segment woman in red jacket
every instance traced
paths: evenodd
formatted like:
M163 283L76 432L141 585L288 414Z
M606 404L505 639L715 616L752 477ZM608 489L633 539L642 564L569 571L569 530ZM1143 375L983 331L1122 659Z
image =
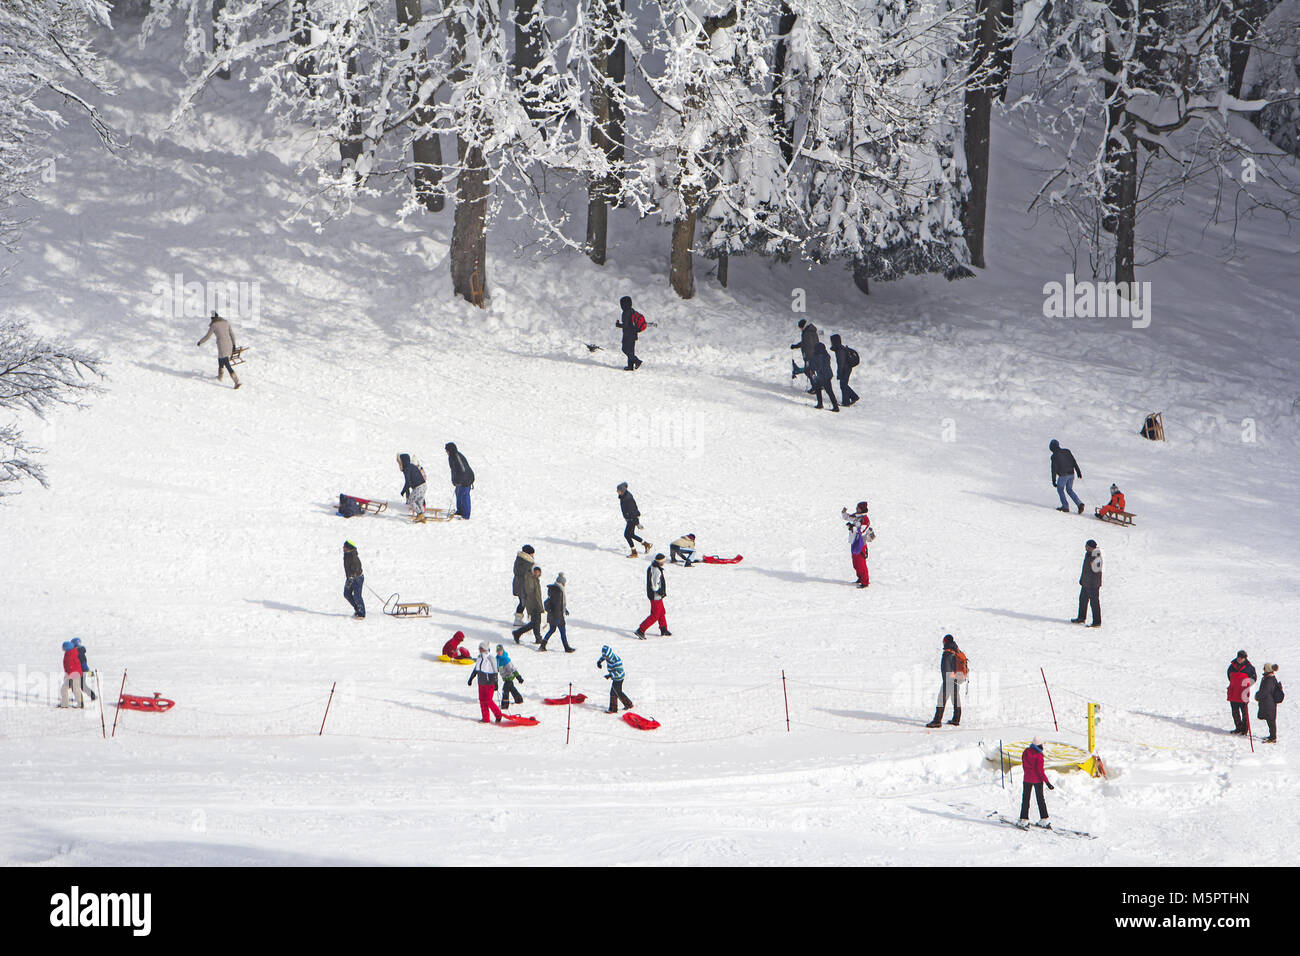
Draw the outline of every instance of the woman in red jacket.
M80 708L84 707L80 656L75 645L71 641L62 643L64 679L61 687L59 708L69 708L69 690L75 691L76 707Z
M1023 784L1021 809L1018 826L1026 829L1029 825L1029 804L1031 792L1036 796L1038 811L1041 817L1036 826L1050 829L1050 823L1043 792L1044 784L1049 789L1055 788L1046 777L1044 763L1044 742L1041 737L1035 737L1030 746L1026 748L1022 756Z

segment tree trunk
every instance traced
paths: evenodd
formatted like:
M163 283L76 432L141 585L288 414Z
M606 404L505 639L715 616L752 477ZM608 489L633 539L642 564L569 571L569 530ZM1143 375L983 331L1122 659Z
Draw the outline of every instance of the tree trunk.
M724 288L728 288L729 278L729 252L723 251L719 254L718 263L718 277L720 285Z
M480 147L470 145L458 137L458 153L460 160L450 255L450 262L454 292L476 306L483 307L486 293L486 237L487 207L490 189L487 164Z
M1258 37L1258 29L1270 11L1270 0L1232 0L1232 18L1230 29L1228 92L1232 97L1242 97L1242 85L1251 50Z
M540 0L515 0L514 21L515 51L513 74L527 114L534 122L540 122L548 115L540 82L540 71L543 49L543 10Z
M770 105L771 123L782 155L787 167L793 162L794 123L787 118L786 65L788 50L788 37L797 22L797 15L790 10L788 3L782 1L777 30L778 38L774 55L773 87Z
M1108 102L1106 128L1102 131L1105 137L1104 158L1107 169L1103 192L1102 228L1105 232L1115 234L1118 228L1117 208L1122 190L1118 165L1119 157L1123 150L1120 130L1123 120L1126 104L1115 83L1103 80L1103 93ZM1122 68L1121 58L1108 36L1103 55L1103 72L1109 76L1118 76ZM1116 19L1122 25L1127 24L1130 14L1125 0L1109 0L1110 8Z
M212 8L213 28L213 51L218 54L227 49L224 25L221 23L222 15L227 5L227 0L213 0ZM226 66L218 70L216 75L222 79L229 80L231 76L230 68Z
M430 212L441 212L446 204L442 184L442 156L440 138L432 130L434 111L430 104L418 101L420 87L425 78L422 66L426 59L426 52L422 48L416 56L417 66L407 79L413 103L416 107L412 118L417 130L425 130L413 139L414 186L417 200ZM413 27L422 21L422 0L396 0L398 22L405 27ZM399 41L400 49L405 51L410 43L404 38Z
M696 211L692 208L673 223L670 263L670 287L683 299L692 299L695 293L692 250L696 224Z
M612 50L607 57L606 72L611 84L611 92L609 110L609 138L612 142L610 158L615 167L615 188L620 187L623 180L623 166L626 154L626 112L623 104L626 96L626 45L623 27L626 15L626 0L604 0L605 4L610 7L616 23L614 30L615 42Z
M613 52L618 45L617 29L618 17L621 11L621 0L591 0L590 17L597 36L592 49L591 71L593 78L591 94L594 119L590 132L590 141L603 152L609 165L616 169L620 161L616 156L622 145L613 139L614 78L611 71ZM608 206L617 194L619 183L616 174L603 177L593 177L588 185L587 250L592 262L600 266L606 263L608 231Z
M362 152L363 143L362 136L363 131L360 114L360 94L354 88L350 94L341 90L343 117L346 132L339 145L342 169L346 170L349 166L355 168L356 163ZM352 52L347 59L345 71L348 81L354 81L358 70L358 60L356 52ZM354 180L357 178L354 171Z
M309 0L294 0L292 9L291 40L297 46L305 49L311 45L311 33ZM313 76L315 72L314 58L306 54L301 54L295 58L294 67L295 71L307 84L308 92L314 95L315 85Z
M1116 218L1115 240L1116 244L1115 263L1116 281L1122 283L1135 282L1135 242L1137 210L1138 178L1137 174L1138 146L1134 125L1130 122L1124 129L1122 133L1126 146L1117 156L1118 171L1116 196L1118 208Z
M869 276L868 267L865 261L860 259L854 259L852 271L855 286L865 295L869 295Z
M975 39L965 97L965 120L964 143L970 189L963 205L962 216L966 243L974 266L985 268L984 234L986 221L992 104L995 97L1005 95L1009 64L1003 30L1009 29L1012 12L1011 0L977 0L976 11Z

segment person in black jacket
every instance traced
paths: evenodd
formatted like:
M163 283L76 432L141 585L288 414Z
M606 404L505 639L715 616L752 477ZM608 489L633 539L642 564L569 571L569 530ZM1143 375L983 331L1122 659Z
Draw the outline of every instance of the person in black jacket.
M621 513L625 521L624 537L630 549L629 557L635 557L639 554L636 549L637 541L643 545L645 553L649 553L652 543L643 540L635 531L641 527L640 513L635 500L629 490L626 482L620 482L616 489L620 500Z
M1265 663L1264 668L1264 677L1260 683L1255 698L1259 705L1257 716L1266 722L1270 734L1261 743L1275 743L1277 739L1276 727L1277 705L1284 700L1283 686L1277 681L1276 675L1279 665L1275 663Z
M448 442L445 446L445 450L448 456L451 478L455 490L456 514L463 519L469 520L471 508L470 492L473 486L475 478L473 470L468 463L463 454L459 452L455 443Z
M952 635L944 635L940 661L941 677L941 687L934 717L926 726L930 728L937 728L941 726L948 699L951 694L953 702L953 717L948 723L953 726L960 726L961 712L960 686L965 678L957 673L956 665L959 648Z
M806 374L809 380L809 392L813 392L812 381L812 365L816 350L819 343L818 331L815 325L805 319L800 319L797 327L801 330L800 341L790 345L791 350L800 349L804 365L801 369L792 362L792 379L797 377L800 373Z
M546 651L549 639L558 629L565 652L572 653L575 649L568 644L565 618L568 613L566 588L567 580L564 573L560 572L557 576L555 582L547 588L547 598L544 605L547 617L548 629L541 641L538 651Z
M635 355L635 349L638 336L640 322L644 322L644 317L634 310L630 296L624 296L620 299L621 317L616 323L616 328L622 329L622 349L627 359L627 365L625 369L630 371L638 369L642 365L642 361Z
M824 344L818 343L813 358L811 379L817 401L816 409L824 409L823 392L830 398L832 412L839 412L839 407L832 386L832 372L829 354Z
M842 406L847 407L857 402L860 396L850 387L849 380L852 370L855 366L853 358L857 353L843 344L840 334L834 334L830 337L831 349L836 359L836 375L840 388Z
M517 604L514 614L514 623L518 625L523 623L523 613L525 605L525 588L527 579L535 565L535 550L530 544L525 544L517 554L513 564L512 581L512 593L517 599Z
M353 608L355 619L364 619L366 615L363 594L364 577L362 566L356 546L350 541L345 541L343 548L343 555L345 574L345 582L344 595Z
M1068 513L1069 507L1066 501L1066 493L1074 501L1080 514L1084 511L1084 504L1073 492L1072 484L1076 475L1082 480L1082 474L1077 462L1069 449L1062 448L1057 440L1053 439L1050 443L1052 482L1057 491L1061 505L1057 510Z
M1102 584L1103 562L1102 554L1095 540L1089 539L1085 545L1085 551L1079 583L1081 587L1077 617L1070 622L1081 624L1085 623L1090 605L1093 619L1089 627L1101 627L1101 615L1099 592Z
M403 453L398 455L397 460L404 479L404 484L400 493L404 497L413 516L420 517L424 515L425 507L425 488L426 478L421 468L412 461L409 454Z
M1257 671L1249 660L1246 650L1241 649L1226 670L1229 681L1228 695L1234 726L1233 735L1246 735L1248 731L1247 715L1249 687L1257 681Z

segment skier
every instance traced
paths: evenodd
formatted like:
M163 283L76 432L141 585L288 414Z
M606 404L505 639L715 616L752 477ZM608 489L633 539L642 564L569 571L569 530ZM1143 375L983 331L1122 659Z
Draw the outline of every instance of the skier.
M80 638L73 638L71 642L77 650L82 678L82 683L83 691L90 696L91 701L97 700L97 696L95 692L91 687L89 681L90 670L87 661L87 654Z
M608 662L608 668L605 677L611 681L610 698L610 704L607 713L613 714L618 712L618 702L622 702L624 710L630 710L633 706L632 701L624 694L622 689L625 677L625 673L621 658L607 645L602 647L602 652L596 666L599 670L604 663Z
M494 713L496 723L502 722L502 714L494 699L498 681L496 661L486 642L480 642L478 657L467 682L467 686L473 685L476 678L478 682L478 695L481 711L481 722L489 723L489 712Z
M1247 711L1249 699L1249 688L1257 680L1257 673L1246 652L1243 648L1238 651L1234 660L1228 665L1227 672L1229 683L1227 694L1235 729L1231 733L1235 735L1244 735L1248 734Z
M575 649L568 644L565 619L568 613L566 588L567 580L564 572L559 572L554 583L547 588L548 597L543 605L547 615L548 630L542 638L538 651L546 651L549 639L558 628L565 653L572 653Z
M832 385L832 372L829 354L824 344L818 342L812 362L812 372L810 377L817 400L816 409L824 409L823 398L823 392L830 398L832 412L839 412L839 406Z
M1052 483L1058 492L1061 505L1057 510L1068 513L1069 507L1066 501L1066 493L1074 501L1080 515L1084 510L1084 503L1074 494L1072 486L1075 475L1082 479L1081 470L1070 450L1061 447L1057 439L1050 441Z
M522 694L515 685L516 681L522 684L524 680L502 645L497 645L495 662L502 681L502 686L500 707L503 711L509 709L510 701L513 696L514 703L523 703Z
M855 511L851 513L842 508L841 517L849 528L851 537L850 544L851 559L857 581L857 587L861 589L869 587L869 573L867 565L868 543L876 537L874 531L870 529L870 520L867 513L869 504L865 501L859 501L856 506Z
M455 443L448 442L444 447L448 457L456 504L456 514L463 519L469 520L471 509L471 492L475 479L474 473L463 454L459 452Z
M1276 675L1279 665L1275 663L1265 663L1264 668L1264 675L1255 698L1259 705L1257 717L1265 721L1269 731L1269 736L1263 739L1261 743L1275 743L1277 739L1276 727L1277 705L1284 700L1284 692L1282 686L1277 680Z
M423 469L411 459L410 455L406 453L397 455L397 462L405 480L400 494L404 497L413 517L423 518L425 507L425 497L426 477Z
M636 344L639 333L645 330L646 322L644 316L634 310L630 296L624 296L620 299L621 317L616 323L616 328L622 329L622 350L627 358L627 365L625 370L631 371L639 369L643 362L636 356L635 351Z
M471 656L467 649L461 646L465 636L462 631L457 631L443 646L441 653L446 656L454 660L469 660Z
M694 533L689 533L670 543L670 563L676 564L679 556L683 559L684 567L688 568L693 565L696 546L696 537Z
M345 574L345 582L344 595L354 610L354 619L364 619L366 615L363 594L364 577L362 565L355 544L350 541L345 541L343 548L343 558Z
M646 577L646 592L651 605L650 613L637 629L635 633L639 639L646 639L645 629L652 623L658 622L661 636L671 636L671 632L667 629L664 601L666 594L666 582L663 570L665 558L665 554L657 553L647 568Z
M830 336L831 350L835 355L837 379L840 387L842 407L847 407L857 402L860 397L849 385L849 379L853 369L858 365L860 360L857 352L853 349L842 344L841 336L837 333Z
M1085 544L1085 551L1079 583L1081 587L1077 617L1071 623L1083 624L1086 620L1089 606L1091 606L1093 620L1089 627L1101 627L1101 614L1099 594L1102 585L1103 563L1103 556L1095 540L1089 539Z
M624 535L630 549L628 557L633 558L637 556L636 541L643 545L645 553L649 553L652 544L644 540L634 532L641 527L640 513L635 500L629 490L626 482L620 482L616 488L620 501L621 514L626 521Z
M790 346L792 350L796 349L800 350L803 361L803 368L799 367L792 362L792 379L797 378L800 373L807 375L810 385L809 392L813 392L812 383L812 372L811 368L816 349L819 342L818 331L815 325L805 319L799 319L798 327L801 331L800 340Z
M531 573L531 569L534 565L534 548L526 543L517 554L514 562L513 573L512 593L517 599L517 604L514 614L514 622L517 626L523 623L524 597L526 582Z
M520 643L520 636L529 629L533 631L535 644L542 644L541 619L544 608L540 581L542 569L534 564L530 572L525 578L521 600L529 620L511 632L516 644Z
M197 343L200 348L207 340L215 335L218 352L218 381L222 381L226 370L230 373L234 389L239 389L241 384L231 364L231 358L236 347L234 333L228 321L221 317L214 311L211 316L208 331Z
M69 693L70 689L75 695L77 708L84 708L84 703L80 659L75 646L70 640L62 643L64 678L61 685L59 709L65 709L69 707Z
M1040 819L1035 825L1048 830L1051 826L1043 792L1044 785L1050 790L1054 790L1053 784L1047 779L1044 764L1044 740L1037 735L1023 753L1022 758L1023 781L1022 788L1022 800L1019 821L1017 825L1024 829L1029 827L1029 804L1031 792L1035 795Z
M941 685L935 715L927 727L937 728L942 726L942 720L950 693L953 701L953 717L947 722L953 726L960 726L961 714L960 686L966 681L969 672L967 658L960 650L952 635L944 635L940 661Z
M1126 511L1126 506L1125 497L1116 484L1112 483L1110 487L1110 493L1111 497L1109 503L1097 509L1095 513L1098 518L1103 518L1107 516Z

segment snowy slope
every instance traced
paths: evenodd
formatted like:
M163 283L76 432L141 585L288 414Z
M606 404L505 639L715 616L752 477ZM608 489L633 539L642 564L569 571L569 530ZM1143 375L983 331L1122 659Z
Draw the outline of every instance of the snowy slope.
M52 489L32 489L0 509L2 671L0 861L8 863L490 863L500 834L524 863L924 863L1234 864L1246 858L1257 822L1273 825L1279 862L1298 862L1290 800L1300 776L1284 703L1280 744L1265 749L1228 736L1223 671L1236 648L1294 667L1298 584L1295 238L1260 220L1239 234L1243 255L1226 266L1195 202L1174 220L1180 253L1145 270L1157 303L1149 330L1042 318L1042 286L1070 269L1051 224L1024 219L1036 161L1012 128L998 131L989 270L973 281L907 280L860 297L843 271L734 262L730 291L702 276L697 300L678 302L665 285L667 233L615 215L610 266L516 247L505 225L492 236L491 306L484 314L452 299L444 261L451 213L395 227L393 204L376 202L318 234L289 218L302 199L292 130L278 129L237 84L209 92L192 128L166 130L177 81L162 50L136 48L129 23L108 39L123 91L110 117L133 138L130 152L110 162L76 129L60 133L58 173L0 303L5 312L108 353L112 380L90 408L31 426L47 447ZM508 640L510 563L522 542L535 545L545 582L567 573L575 655L516 653L536 729L482 726L464 670L431 660L456 628L472 642ZM1113 773L1108 783L1064 775L1050 801L1055 819L1100 835L1092 842L1021 836L982 819L1015 803L982 761L980 745L1037 734L1081 744L1087 700L1104 704L1099 747ZM261 319L237 330L252 349L239 393L216 385L202 320L157 316L154 286L176 275L259 280ZM422 457L441 503L444 441L455 440L478 472L472 522L415 527L393 517L342 520L332 514L338 491L396 500L398 451ZM707 552L745 554L743 565L668 571L670 638L631 639L645 609L642 560L625 560L614 485L629 480L656 548L691 530ZM861 404L838 415L815 411L787 374L799 287L822 334L837 330L862 353ZM53 710L61 641L80 635L112 698L124 667L132 690L176 698L167 716L125 713L114 741L101 740L98 714ZM1054 512L1046 445L1055 436L1078 455L1089 512L1116 480L1139 518L1133 530ZM953 631L976 669L962 727L929 732L941 635ZM370 588L433 605L432 621L390 621L370 592L368 620L354 623L341 596L343 538L358 543ZM606 642L623 654L635 708L665 725L641 734L599 711L607 686L593 664ZM1105 628L1072 628L1082 542L1091 535L1106 552ZM853 589L839 507L867 497L877 531L869 592ZM643 339L641 372L623 374L613 322L624 292L658 325ZM1152 444L1136 436L1143 412L1163 408L1171 442ZM571 717L539 701L570 686L593 697ZM1039 668L1049 677L1061 730L1054 733ZM339 682L325 737L316 736L332 682ZM781 672L785 671L793 726L786 732Z

